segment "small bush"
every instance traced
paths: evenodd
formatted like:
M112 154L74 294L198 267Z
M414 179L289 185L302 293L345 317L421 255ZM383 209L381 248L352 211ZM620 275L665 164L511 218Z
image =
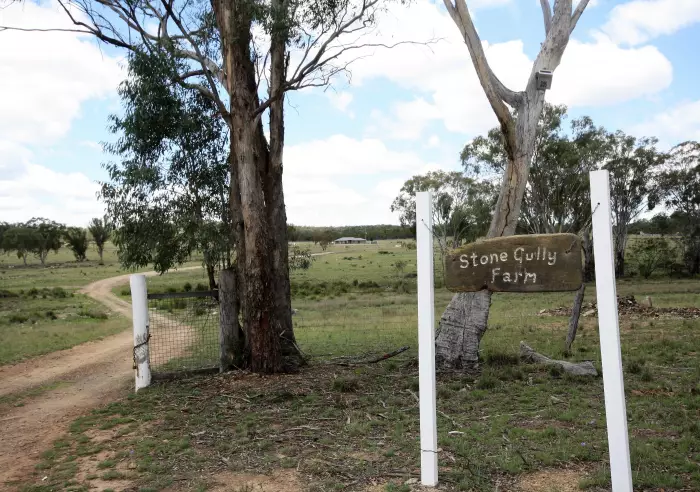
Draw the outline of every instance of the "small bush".
M357 287L359 283L357 279L354 279L352 283L354 287Z
M359 383L357 379L351 378L338 378L333 381L332 387L334 391L339 391L343 393L349 393L356 392L359 388Z
M38 296L39 292L35 287L32 287L32 288L28 290L27 295L29 297L34 297Z
M188 292L192 291L192 285L190 282L186 282L183 286L183 290L184 292Z
M120 292L121 296L129 296L131 295L130 288L122 288Z
M476 389L487 390L494 389L498 384L498 380L490 374L482 374L480 378L476 381Z
M68 295L64 289L60 287L54 287L51 291L51 296L55 298L64 298L68 297Z
M195 287L194 288L195 291L207 291L209 290L208 286L202 283L197 283Z
M51 320L55 320L58 318L55 313L51 310L50 310L45 313L46 318L47 318Z
M166 290L167 293L175 293L177 292L177 288L173 287L167 287Z
M10 316L8 320L10 323L19 324L29 321L29 317L23 314L19 313Z
M78 316L85 317L93 319L98 319L103 320L108 319L107 313L98 310L81 307L79 311L77 312Z
M206 314L207 310L206 309L203 305L199 304L195 307L195 308L194 312L196 316L201 316L205 314Z
M381 250L381 251L378 252L379 255L386 255L393 254L391 255L395 254L393 252Z
M172 306L173 309L185 309L187 306L187 300L185 299L173 299Z
M563 369L558 365L551 365L549 369L549 373L551 377L557 379L562 377L564 373Z
M627 371L631 374L639 374L641 373L643 368L641 363L637 361L630 361L626 366Z
M649 370L645 368L641 374L640 379L645 382L649 382L653 381L653 376Z
M519 364L519 358L517 354L513 354L498 352L487 354L485 360L488 365L495 366L515 366Z
M0 298L7 298L18 297L18 294L8 290L0 290Z

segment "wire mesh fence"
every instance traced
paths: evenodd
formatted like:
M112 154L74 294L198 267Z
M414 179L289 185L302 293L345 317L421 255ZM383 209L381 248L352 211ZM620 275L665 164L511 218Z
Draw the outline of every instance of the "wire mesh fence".
M219 344L218 340L219 324L219 307L215 291L154 294L148 294L149 315L150 325L149 356L151 368L154 374L186 371L218 367Z

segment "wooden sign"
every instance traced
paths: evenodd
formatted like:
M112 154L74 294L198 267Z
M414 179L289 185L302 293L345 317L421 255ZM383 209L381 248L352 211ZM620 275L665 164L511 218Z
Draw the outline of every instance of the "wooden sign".
M445 259L445 284L448 289L455 292L471 292L485 289L498 292L539 292L572 291L579 289L582 284L582 262L580 238L574 234L551 234L549 235L524 235L496 238L469 244L448 254Z

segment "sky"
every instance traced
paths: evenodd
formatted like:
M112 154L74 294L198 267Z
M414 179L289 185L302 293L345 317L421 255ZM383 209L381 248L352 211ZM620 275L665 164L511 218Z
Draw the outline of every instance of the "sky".
M288 220L299 225L346 225L399 223L389 207L405 179L432 170L460 170L459 152L469 140L495 126L496 120L479 85L467 49L441 1L417 0L391 3L371 34L386 42L416 41L390 49L374 48L351 66L351 77L339 77L330 88L295 91L287 98L284 181ZM102 166L112 158L101 151L101 143L117 139L108 130L108 116L121 111L116 89L125 76L124 51L97 43L91 36L77 33L0 31L0 221L17 222L39 216L81 227L105 211L96 197L99 181L108 178ZM700 0L591 0L571 39L546 98L549 102L568 105L571 118L586 115L610 130L620 129L636 136L657 136L663 151L685 140L700 140L700 65L696 51L700 43ZM544 34L539 0L466 0L494 71L511 90L523 89ZM41 28L72 27L53 3L13 2L0 10L0 26Z

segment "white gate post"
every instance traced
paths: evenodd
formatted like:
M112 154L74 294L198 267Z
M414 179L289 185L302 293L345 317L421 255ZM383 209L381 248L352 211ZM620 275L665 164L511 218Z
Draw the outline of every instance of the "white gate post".
M632 482L627 419L620 343L618 309L615 278L609 185L609 173L605 170L590 172L593 241L594 247L598 319L599 327L609 450L612 488L613 492L633 492Z
M146 279L144 275L140 274L130 275L130 286L132 302L133 336L134 341L133 358L135 373L135 392L150 385L151 379L151 374L149 360L149 347L148 343L149 333L149 321Z
M433 237L432 192L417 192L416 197L417 270L419 368L420 445L421 449L421 484L427 486L437 486L438 480L436 405L435 348L434 272L433 267Z

